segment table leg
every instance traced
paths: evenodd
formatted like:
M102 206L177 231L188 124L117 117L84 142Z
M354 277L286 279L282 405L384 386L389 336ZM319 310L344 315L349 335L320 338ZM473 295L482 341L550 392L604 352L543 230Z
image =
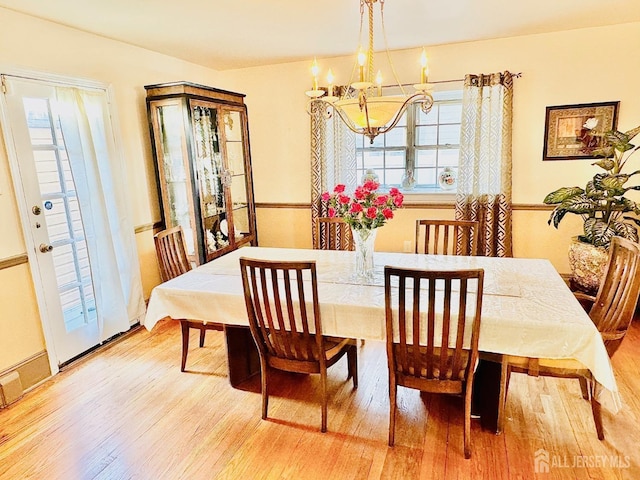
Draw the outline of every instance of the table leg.
M246 386L253 390L255 387L243 384L253 376L260 373L260 367L258 351L248 327L229 325L224 326L227 349L229 377L230 384L235 388L247 389ZM258 383L258 392L259 390L259 381Z
M472 414L480 415L482 428L497 432L498 424L498 416L500 392L501 363L484 359L480 359L474 378L472 405Z

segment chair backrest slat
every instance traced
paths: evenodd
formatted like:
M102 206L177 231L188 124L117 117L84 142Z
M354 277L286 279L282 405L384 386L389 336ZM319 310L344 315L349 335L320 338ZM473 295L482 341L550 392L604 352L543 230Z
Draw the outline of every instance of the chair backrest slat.
M415 253L437 254L450 255L476 255L478 244L478 222L462 220L416 220L415 245Z
M620 344L633 318L640 293L640 246L632 241L619 237L614 237L611 243L608 262L605 271L604 278L600 286L594 303L589 313L590 317L602 335L609 354L613 355Z
M391 267L387 266L385 270L385 304L387 343L390 370L419 381L450 382L461 382L467 380L472 373L478 354L478 340L481 316L484 274L482 269L447 271L432 271ZM406 321L411 314L411 322ZM421 332L426 332L425 336L421 337Z
M462 351L464 339L464 331L466 323L466 306L468 290L468 283L467 279L462 279L460 285L460 290L458 310L458 315L462 317L457 325L455 349L452 364L452 371L459 371L461 367L462 357L461 353Z
M161 278L163 282L167 281L180 275L192 269L190 261L186 252L182 227L178 226L159 232L154 235L154 241Z
M250 259L242 257L240 261L241 270L250 327L254 338L259 339L258 346L261 352L268 351L269 355L285 359L317 361L323 362L324 357L318 353L323 351L324 346L317 292L317 278L315 272L315 262L282 262ZM308 309L307 301L312 301L313 309ZM308 283L304 276L305 272L310 273ZM313 320L313 329L309 326Z
M350 226L340 217L321 217L317 219L315 227L315 234L314 249L333 250L349 250L351 251L355 249Z
M420 371L422 367L421 363L420 346L420 297L419 293L420 283L420 279L414 277L413 280L414 285L412 299L412 323L413 357L413 363L414 375L420 375ZM405 366L408 374L409 372L409 366Z

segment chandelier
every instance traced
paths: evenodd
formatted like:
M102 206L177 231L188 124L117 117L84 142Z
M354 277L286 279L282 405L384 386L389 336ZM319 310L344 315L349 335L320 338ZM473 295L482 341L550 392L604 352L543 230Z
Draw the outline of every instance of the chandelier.
M422 50L420 83L413 85L415 91L412 95L407 94L398 79L392 64L387 43L384 22L384 0L360 0L360 36L362 37L365 6L368 11L368 50L364 51L360 46L349 86L336 95L333 73L330 69L327 76L328 88L318 87L319 68L315 59L312 65L313 88L305 93L314 102L321 102L326 106L329 117L334 111L352 132L367 136L372 144L377 135L386 133L396 126L409 105L418 103L424 113L428 113L433 105L433 98L430 92L431 85L427 83L428 79L428 72L426 52ZM394 78L400 93L395 95L382 95L382 76L380 71L374 76L374 3L379 3L382 29L385 43L385 49ZM359 77L354 81L355 71Z

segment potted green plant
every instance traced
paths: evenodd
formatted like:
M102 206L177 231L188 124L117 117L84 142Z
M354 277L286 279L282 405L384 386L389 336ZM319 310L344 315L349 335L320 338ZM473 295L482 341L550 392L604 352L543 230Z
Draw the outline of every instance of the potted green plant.
M627 182L634 176L640 174L640 169L629 173L623 173L623 169L627 164L630 158L640 147L631 144L631 140L640 132L640 126L624 133L617 130L601 131L597 130L598 119L590 118L585 123L580 137L583 152L601 159L592 164L602 169L582 188L577 186L560 188L548 194L544 200L545 204L556 205L550 216L548 223L557 228L562 219L569 213L582 216L584 232L575 238L569 252L573 281L586 290L597 290L607 259L607 250L614 236L620 236L638 243L638 233L639 219L628 214L640 215L640 204L625 196L631 190L640 190L640 185L627 186Z

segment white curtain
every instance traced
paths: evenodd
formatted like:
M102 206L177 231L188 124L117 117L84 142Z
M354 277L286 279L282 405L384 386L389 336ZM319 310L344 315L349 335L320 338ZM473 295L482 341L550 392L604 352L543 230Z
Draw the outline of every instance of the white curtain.
M311 176L312 236L313 244L316 245L316 228L317 218L326 216L323 203L320 197L324 191L331 190L337 184L345 184L348 191L353 191L357 185L356 170L356 134L350 131L337 115L331 115L322 102L311 102L310 108L311 116ZM325 237L322 231L320 246Z
M57 104L65 144L72 170L84 225L96 299L101 341L128 330L132 321L141 318L145 309L133 224L129 215L131 210L124 177L125 167L122 157L115 150L106 92L99 90L87 90L69 87L57 87Z
M512 175L512 115L513 81L511 73L507 71L502 73L466 75L463 92L463 102L461 132L458 188L455 209L456 219L479 221L478 247L479 255L504 257L512 256L512 209L511 203Z

